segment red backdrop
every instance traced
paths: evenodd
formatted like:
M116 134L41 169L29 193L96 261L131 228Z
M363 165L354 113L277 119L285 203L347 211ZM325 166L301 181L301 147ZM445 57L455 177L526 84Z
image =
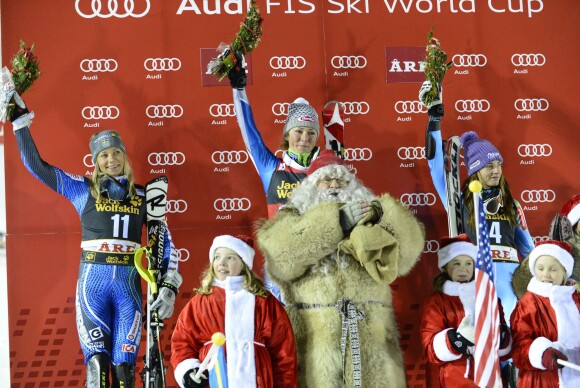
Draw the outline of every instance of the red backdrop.
M361 179L376 192L389 192L407 202L426 226L428 241L422 259L410 275L395 282L393 289L409 386L425 386L426 373L418 331L421 301L432 292L431 282L436 273L436 239L446 234L445 211L436 197L422 149L427 114L416 101L423 74L420 62L431 25L454 64L444 80L446 114L443 125L444 137L474 130L497 145L505 160L504 170L515 196L522 202L533 237L546 236L551 217L575 192L579 123L577 74L580 9L575 0L552 1L540 0L388 0L258 1L264 20L262 41L250 59L251 78L248 92L262 136L273 150L278 146L288 103L301 95L320 111L326 100L335 99L347 103L346 155ZM2 5L2 53L4 65L17 50L19 40L35 44L43 75L24 99L37 116L31 130L44 159L70 173L89 174L88 139L95 131L112 128L121 132L141 184L162 173L169 177L169 223L175 243L187 260L180 267L185 280L175 308L179 313L208 263L207 254L213 236L225 233L250 233L252 222L267 215L262 185L244 149L234 115L230 85L211 86L214 80L205 76L207 58L221 41L230 41L238 29L247 0L155 0L111 1L74 0L3 0ZM8 284L11 376L13 387L80 386L84 380L84 368L75 328L74 301L80 242L79 219L70 203L40 184L23 168L9 124L5 131ZM169 339L177 313L164 328L166 359L170 354ZM426 202L409 202L413 193L425 193ZM224 200L234 198L238 208L222 208ZM168 372L169 386L175 386L171 367Z

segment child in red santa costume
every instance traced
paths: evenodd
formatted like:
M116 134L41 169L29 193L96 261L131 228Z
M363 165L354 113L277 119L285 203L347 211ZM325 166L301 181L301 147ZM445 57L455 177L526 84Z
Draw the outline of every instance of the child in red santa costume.
M473 380L474 363L471 356L474 352L475 330L472 320L475 315L475 298L474 261L477 257L478 249L470 240L466 233L452 238L446 237L441 240L438 256L438 267L443 272L435 278L433 284L436 291L425 302L422 309L421 334L425 358L431 363L439 365L439 381L442 387L477 387ZM498 354L501 360L509 359L511 348L511 338L509 329L505 322L501 302L499 302L500 318L500 348Z
M529 256L529 267L533 277L528 284L527 291L522 297L511 316L511 324L514 340L513 360L519 371L518 388L533 387L580 387L580 371L560 365L557 360L569 361L575 364L580 363L580 295L568 279L572 273L574 261L571 253L571 245L565 242L548 240L538 243Z
M200 288L194 290L195 294L180 313L172 338L171 347L172 353L171 360L176 380L181 388L206 387L208 374L206 370L199 379L194 378L199 367L212 346L211 336L217 332L225 333L226 340L225 347L228 380L231 387L246 388L297 387L297 363L295 341L290 321L281 303L265 290L264 284L252 271L255 252L250 237L222 235L215 238L209 252L210 265L204 275Z

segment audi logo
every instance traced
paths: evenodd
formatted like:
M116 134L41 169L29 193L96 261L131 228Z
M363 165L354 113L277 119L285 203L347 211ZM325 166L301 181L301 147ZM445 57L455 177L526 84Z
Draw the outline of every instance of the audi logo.
M343 102L343 105L345 110L345 114L359 115L363 115L368 113L370 111L370 107L368 103L363 101L364 102Z
M411 113L423 113L427 112L426 107L419 101L397 101L394 106L395 111L400 114Z
M119 117L120 112L118 108L114 106L92 106L94 107L87 106L82 109L82 115L84 119L115 119Z
M524 190L521 194L522 201L528 203L540 203L553 202L556 198L556 193L552 190L549 189L545 190Z
M247 151L216 151L212 153L212 161L216 164L242 164L247 162L249 157Z
M92 161L92 155L90 154L86 154L83 159L83 162L85 166L90 168L91 167L95 167L94 163Z
M400 147L397 152L398 157L402 160L413 160L424 159L426 158L425 153L425 148L420 146L415 146L417 147Z
M306 59L301 56L275 56L270 58L270 64L271 68L276 69L303 69L306 65Z
M232 211L246 211L250 209L251 203L249 199L245 198L219 198L214 201L214 209L219 212Z
M116 71L118 67L118 63L113 59L85 59L80 62L80 69L84 72L112 72Z
M542 54L519 54L517 53L511 56L511 61L514 66L543 66L546 62L546 57Z
M549 108L549 104L548 100L544 98L538 99L517 99L514 104L515 109L518 111L545 111Z
M550 144L521 144L518 148L518 154L522 157L531 157L550 156L552 153L552 148Z
M344 69L365 68L367 64L367 59L363 56L334 56L331 60L331 64L334 68L339 69Z
M148 117L153 118L180 118L183 114L183 108L179 105L151 105L146 108L146 113Z
M453 65L457 67L484 67L487 63L487 57L482 54L455 54L452 59Z
M425 249L424 247L423 253L434 253L438 251L439 249L439 242L436 240L427 240L425 244Z
M85 9L88 7L81 9L80 5L84 0L75 0L75 8L78 15L84 18L88 18L88 19L96 17L101 18L108 18L112 17L123 18L129 17L140 18L144 16L149 12L150 6L150 0L123 0L122 2L119 0L85 0L84 3L90 3L90 10ZM141 6L136 10L135 3L137 3ZM145 9L138 13L142 9L142 5L145 5ZM120 3L122 3L122 7L120 9ZM102 5L106 2L106 6Z
M430 206L434 205L436 201L436 196L432 193L404 193L400 199L403 204L409 206Z
M346 149L345 150L345 160L348 161L367 161L371 159L372 157L372 151L368 148L348 148Z
M177 260L181 262L184 262L190 259L190 254L188 250L184 248L178 248L180 249L175 249Z
M468 112L486 112L490 109L490 105L489 101L484 99L480 100L456 100L455 107L456 111L461 113Z
M166 209L165 209L167 213L184 213L187 209L188 207L186 201L182 200L167 200L166 207Z
M209 112L211 116L216 117L232 117L236 115L235 110L234 104L212 104L209 109Z
M290 103L275 103L272 107L272 113L277 116L285 116L288 114L289 104Z
M148 161L150 165L154 166L163 165L183 165L186 159L185 156L182 152L160 152L158 153L150 153L148 157Z
M181 67L181 61L177 58L147 58L144 62L144 68L148 71L178 71Z

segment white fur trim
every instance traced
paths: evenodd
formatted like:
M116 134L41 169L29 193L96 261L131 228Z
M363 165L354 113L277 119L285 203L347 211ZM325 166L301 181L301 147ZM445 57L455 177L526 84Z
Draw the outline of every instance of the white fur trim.
M528 354L531 365L536 368L542 370L546 370L542 363L542 358L543 354L548 348L553 347L553 343L545 337L537 337L532 343L529 350L529 354Z
M457 355L450 350L447 344L447 332L452 329L445 329L434 336L433 343L433 347L435 354L440 361L447 362L457 360L461 358L461 354Z
M214 238L213 243L210 249L209 253L209 257L210 263L213 261L216 249L222 247L231 249L239 255L247 266L252 270L255 251L253 248L243 241L233 236L229 235L222 235Z
M580 204L579 204L575 206L574 206L570 212L568 213L567 217L570 221L573 226L580 220Z
M550 302L555 312L558 332L558 341L564 348L571 349L576 349L580 348L580 337L578 334L578 329L580 326L580 313L574 300L573 296L576 291L575 287L571 286L555 286L551 289L550 296Z
M458 242L452 243L444 247L439 249L438 254L438 266L440 270L448 263L456 257L460 255L466 255L476 260L478 252L478 247L471 243L463 241Z
M452 296L458 296L463 305L463 309L466 315L475 316L475 282L474 280L468 283L464 283L454 282L449 280L444 283L443 288L443 293Z
M573 268L574 260L571 254L566 250L554 244L542 244L533 249L529 256L529 268L531 273L535 276L535 269L534 269L536 260L541 256L547 255L556 258L565 268L567 277L571 276Z
M202 363L197 359L186 359L178 364L174 371L174 377L176 381L181 388L184 388L183 379L186 373L190 370L199 367Z

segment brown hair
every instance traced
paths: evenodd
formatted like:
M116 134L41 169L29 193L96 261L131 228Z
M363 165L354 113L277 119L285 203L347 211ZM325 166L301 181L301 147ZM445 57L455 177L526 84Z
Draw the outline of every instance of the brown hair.
M240 275L244 277L244 282L243 280L244 287L247 291L255 295L263 297L267 297L267 292L264 284L246 264L242 261L242 269ZM212 293L212 287L213 281L216 277L211 263L202 276L201 287L192 289L195 293L203 295L208 295Z

